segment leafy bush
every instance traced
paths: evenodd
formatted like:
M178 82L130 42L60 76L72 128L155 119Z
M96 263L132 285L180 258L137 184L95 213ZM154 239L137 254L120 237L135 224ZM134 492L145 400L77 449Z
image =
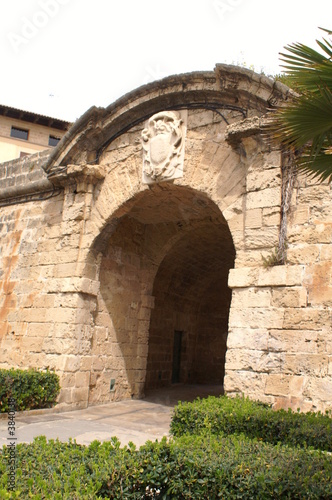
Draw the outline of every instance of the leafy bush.
M48 408L54 406L60 390L59 377L54 372L46 371L43 372L32 369L27 370L13 369L5 370L0 368L0 412L8 412L10 408L9 401L12 398L15 402L15 411L19 411L39 408Z
M137 451L133 444L122 449L115 437L111 442L100 443L96 441L87 447L72 442L46 441L45 437L36 438L32 444L18 444L17 449L17 476L15 492L7 492L6 447L0 453L0 498L71 499L142 499L146 498L175 499L253 499L331 499L332 460L330 455L322 452L290 448L282 445L276 446L239 436L185 436L168 442L165 437L161 442L148 442Z
M298 413L282 410L275 411L267 405L244 398L230 398L226 396L212 397L188 403L179 403L174 412L171 424L171 433L175 436L180 436L187 433L196 434L202 433L223 434L243 433L251 438L256 438L274 444L283 443L292 446L310 447L327 451L332 451L332 417L318 413Z

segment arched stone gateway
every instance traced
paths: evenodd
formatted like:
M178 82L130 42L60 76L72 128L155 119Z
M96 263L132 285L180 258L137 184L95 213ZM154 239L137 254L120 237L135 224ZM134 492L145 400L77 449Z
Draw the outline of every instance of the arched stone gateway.
M331 407L332 390L331 377L331 194L330 187L297 177L288 212L281 208L290 173L285 157L276 149L272 150L261 131L261 123L269 109L287 100L291 91L281 84L247 70L219 64L214 71L170 77L135 90L107 108L92 108L75 123L53 152L2 165L5 174L0 182L1 242L0 366L53 367L61 376L60 408L79 407L129 397L142 397L145 391L178 383L224 384L227 394L242 393L278 406L324 410ZM278 244L281 218L287 223L287 263L265 269L262 257L269 258Z
M115 378L118 390L125 396L142 397L145 388L152 389L169 385L173 382L210 383L222 384L223 380L230 299L230 291L227 284L229 270L234 264L235 253L228 225L217 206L205 195L192 189L171 184L156 185L120 209L123 215L119 218L111 236L107 235L100 263L100 293L95 323L97 329L108 330L103 349L107 352L116 351L111 372L107 375ZM99 400L100 395L97 387L93 387L90 396L91 401ZM173 354L177 341L178 351Z

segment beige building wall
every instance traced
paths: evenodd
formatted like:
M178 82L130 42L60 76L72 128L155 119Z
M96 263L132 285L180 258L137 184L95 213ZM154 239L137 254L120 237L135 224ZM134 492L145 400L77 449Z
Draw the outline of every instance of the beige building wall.
M0 163L24 156L26 154L32 154L50 148L49 141L49 136L61 139L65 133L66 130L31 122L24 120L24 112L22 115L23 119L18 119L0 115ZM28 140L16 138L11 136L11 131L12 127L28 131ZM36 117L35 119L37 123L39 115L30 114ZM64 127L66 122L62 122ZM66 127L69 128L69 122Z
M287 259L285 264L265 269L262 257L268 258L278 245L284 188L290 177L284 155L269 144L261 130L261 119L271 105L287 98L289 90L247 70L221 65L214 72L173 77L131 93L107 109L91 109L57 149L0 166L0 366L52 368L61 376L60 410L132 397L143 397L146 390L172 384L175 332L182 332L181 359L178 374L180 383L213 383L224 386L227 394L244 394L283 408L324 411L331 408L332 384L331 302L332 298L332 196L330 186L299 176L293 179L292 197L287 212ZM159 111L178 107L188 109L183 176L169 181L146 184L142 182L142 135L147 119Z

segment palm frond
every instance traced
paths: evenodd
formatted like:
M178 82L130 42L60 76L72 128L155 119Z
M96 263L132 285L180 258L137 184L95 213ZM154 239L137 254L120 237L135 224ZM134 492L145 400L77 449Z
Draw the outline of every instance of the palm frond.
M291 145L295 147L300 148L313 139L313 130L315 137L329 137L332 132L332 91L327 87L320 87L318 93L310 97L306 96L301 96L288 106L277 111L272 124L272 128L273 136L287 146Z
M294 98L285 106L272 113L272 122L266 127L271 137L285 148L297 152L297 167L308 175L324 180L332 181L332 42L323 37L323 41L316 41L322 53L301 43L296 43L286 46L286 53L281 53L281 59L284 64L284 72L291 83L293 83L300 95ZM332 30L323 29L327 33L331 36Z
M309 154L303 154L298 160L297 164L298 168L312 178L316 178L320 181L325 181L332 182L332 155L330 150L327 149L322 151L314 157Z

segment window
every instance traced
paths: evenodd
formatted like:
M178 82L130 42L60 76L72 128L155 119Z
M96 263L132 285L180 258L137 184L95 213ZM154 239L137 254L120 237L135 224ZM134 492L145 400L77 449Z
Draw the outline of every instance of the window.
M51 135L50 134L49 139L48 145L51 146L56 146L60 140L60 139L61 138L57 137Z
M29 130L19 128L12 126L11 129L11 137L17 138L19 139L28 140L29 132Z

